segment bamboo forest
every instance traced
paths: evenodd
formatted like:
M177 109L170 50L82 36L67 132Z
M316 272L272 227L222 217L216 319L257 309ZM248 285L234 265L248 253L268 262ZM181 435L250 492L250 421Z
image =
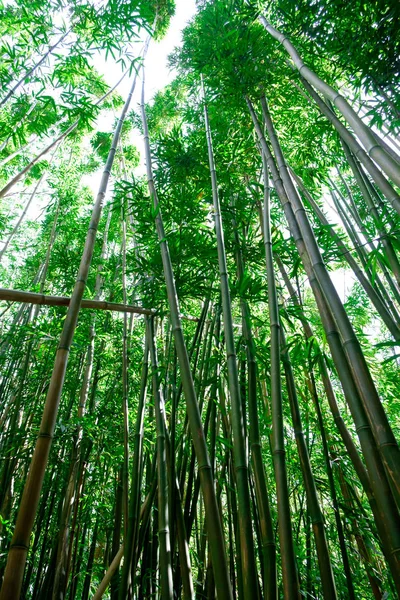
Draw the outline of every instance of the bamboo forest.
M213 599L224 600L395 600L400 598L400 107L400 2L391 0L0 0L0 600L188 600Z

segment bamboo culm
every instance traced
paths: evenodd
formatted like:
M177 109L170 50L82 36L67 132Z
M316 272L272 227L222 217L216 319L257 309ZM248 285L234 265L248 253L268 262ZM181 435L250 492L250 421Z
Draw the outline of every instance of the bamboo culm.
M204 114L211 179L215 228L216 233L221 294L228 373L228 381L231 403L234 466L235 470L238 497L240 542L242 555L242 566L244 593L247 597L256 598L258 593L257 588L257 574L255 562L248 478L248 468L244 435L245 426L238 378L235 343L233 333L233 326L230 295L225 252L223 229L219 204L217 180L212 145L211 132L203 82L202 82L204 105Z
M185 397L189 424L193 443L197 459L207 521L211 556L214 569L215 583L219 600L232 600L232 594L227 565L224 536L214 486L214 481L198 404L187 351L182 329L174 277L169 251L156 189L153 176L149 137L144 100L144 76L143 78L142 97L141 106L148 186L155 213L156 227L159 239L172 326L178 360L180 368L183 392Z
M272 423L272 447L277 496L279 536L281 553L284 595L286 599L300 598L300 593L296 565L290 508L286 464L283 422L283 414L280 363L280 326L278 302L273 261L270 216L270 203L268 169L266 158L263 153L264 202L263 211L263 228L268 288L268 300L270 324L271 348L271 401Z
M369 155L396 184L400 187L400 172L399 165L385 149L375 137L370 129L363 122L343 96L342 96L328 84L318 77L318 75L305 65L296 49L287 37L269 24L266 20L264 16L260 15L259 21L272 37L279 41L291 57L296 68L303 77L320 92L324 95L324 97L335 105L352 128L361 141Z

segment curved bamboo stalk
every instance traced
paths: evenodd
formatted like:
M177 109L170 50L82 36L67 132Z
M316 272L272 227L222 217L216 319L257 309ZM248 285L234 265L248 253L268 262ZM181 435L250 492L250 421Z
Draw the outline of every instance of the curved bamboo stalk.
M242 560L243 587L245 596L249 598L256 598L258 593L257 588L257 574L255 562L248 477L248 466L244 436L245 426L245 415L243 415L237 367L229 284L227 269L223 230L218 193L216 171L214 161L211 132L203 80L202 81L202 89L204 104L204 115L212 189L215 229L216 234L222 307L228 374L228 381L231 404L231 409L234 465L238 497L238 514Z
M292 59L295 66L301 75L312 85L325 96L324 97L334 104L352 128L363 144L368 154L397 185L400 186L400 171L398 163L386 151L375 137L369 127L364 124L357 114L344 97L324 81L303 62L298 52L294 46L286 36L278 31L267 22L264 16L260 15L259 20L269 34L281 43Z

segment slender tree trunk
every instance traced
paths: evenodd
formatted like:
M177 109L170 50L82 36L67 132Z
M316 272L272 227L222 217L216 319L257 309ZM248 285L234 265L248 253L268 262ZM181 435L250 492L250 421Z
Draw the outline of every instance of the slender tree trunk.
M247 458L244 435L245 423L240 395L239 381L238 376L230 296L223 231L218 194L217 182L212 145L211 133L206 102L204 103L204 110L209 159L211 176L215 227L216 233L222 305L228 372L228 380L231 404L234 466L235 470L238 498L238 511L244 592L247 597L257 598L257 572L255 562L251 516ZM203 85L203 96L205 102L204 89Z
M181 375L183 389L186 400L188 419L198 464L208 526L209 539L217 591L219 600L232 600L232 595L227 566L224 537L215 493L213 477L197 399L191 372L189 360L182 330L175 284L171 261L156 190L153 178L149 138L144 102L144 87L143 87L141 108L144 133L147 174L149 190L153 203L162 259L170 310L172 327Z
M262 15L258 19L271 36L278 40L284 47L292 59L295 66L301 75L312 85L325 96L325 98L334 104L349 124L364 146L369 155L396 184L400 187L400 172L398 163L385 150L382 146L376 139L370 129L366 126L346 100L346 99L324 81L315 73L305 65L296 49L286 36L271 26Z
M268 298L271 344L270 356L271 364L271 396L272 418L272 436L273 456L276 486L278 510L278 520L284 594L285 598L290 599L300 598L300 593L294 551L287 476L284 436L280 362L280 322L273 260L270 215L270 205L268 167L263 154L264 196L263 228L268 288Z

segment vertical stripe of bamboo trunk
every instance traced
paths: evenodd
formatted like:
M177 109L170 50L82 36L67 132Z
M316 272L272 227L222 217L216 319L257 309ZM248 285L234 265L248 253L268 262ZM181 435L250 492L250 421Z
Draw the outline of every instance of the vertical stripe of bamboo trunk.
M157 440L157 461L158 503L157 507L158 513L159 562L159 570L161 593L162 600L172 600L173 596L173 587L169 525L168 490L166 447L166 437L164 413L165 409L164 400L162 396L159 383L157 353L155 343L154 334L154 320L149 318L146 322L146 326L152 371L152 384L155 409Z
M149 191L156 214L155 218L162 259L172 326L180 370L183 391L185 396L188 419L193 443L197 459L208 527L208 533L217 593L219 600L232 600L232 595L227 564L224 538L214 486L214 481L205 438L187 351L182 329L178 302L173 271L157 193L153 178L149 137L144 100L144 77L143 83L141 107L148 183Z
M247 459L244 433L245 429L245 421L242 409L238 376L230 296L223 231L218 194L217 181L213 152L211 133L203 81L202 88L204 103L204 114L212 188L212 192L220 278L221 297L228 373L228 382L231 401L231 411L233 442L233 452L238 498L238 515L241 551L244 594L248 598L258 598L257 574L254 551Z
M266 477L262 456L262 449L259 428L257 397L257 383L258 373L255 348L251 323L250 309L247 300L242 296L240 300L242 316L242 333L246 343L248 374L248 400L249 422L249 438L255 488L256 501L260 524L261 542L264 572L263 573L263 588L265 600L276 600L278 592L277 583L275 534L270 509ZM236 220L233 221L235 237L238 280L241 281L244 275L244 269L243 258L240 246L240 241L237 231ZM265 193L269 196L268 178L265 183Z
M113 162L123 123L129 108L136 81L135 76L116 128L114 134L110 151L105 166L100 186L93 209L79 270L61 335L46 399L39 434L33 455L18 514L15 528L9 552L0 596L0 600L8 600L12 598L19 598L30 537L37 508L57 417L58 411L71 344L73 339L92 258L96 235Z
M277 496L278 520L284 594L286 600L300 598L300 594L295 559L287 477L283 422L283 415L280 364L280 327L276 285L273 261L270 216L270 203L268 169L265 157L262 154L263 164L264 192L263 229L268 289L268 303L269 309L271 348L270 352L271 368L271 392L273 457Z
M144 415L147 387L148 365L148 357L149 351L147 334L145 338L143 363L142 368L138 407L137 409L134 439L131 490L127 534L125 540L124 563L119 586L119 600L126 600L129 588L132 592L132 585L129 586L130 577L134 577L134 573L131 574L132 565L135 549L137 545L139 526L139 522L141 478L143 455Z
M314 72L305 65L295 47L285 35L281 33L269 24L261 14L259 20L269 34L281 43L292 59L295 66L301 75L312 85L323 94L326 99L336 106L361 141L369 155L396 184L400 187L400 170L397 161L392 158L374 136L371 130L363 122L345 98L324 81Z
M329 550L325 533L324 520L318 499L316 487L303 430L300 410L291 362L283 329L281 326L281 352L282 360L285 372L287 390L296 442L307 500L307 507L311 519L321 579L322 592L324 599L329 599L336 600L337 596L330 558ZM354 597L353 593L350 597Z
M128 523L129 503L128 499L129 495L129 430L128 397L129 392L128 381L128 315L124 311L123 316L122 363L122 404L123 426L123 464L122 471L123 493L124 538L126 539L128 527ZM122 281L123 303L127 305L126 274L126 220L125 199L123 199L121 210L121 226L122 242L121 246L122 254Z

